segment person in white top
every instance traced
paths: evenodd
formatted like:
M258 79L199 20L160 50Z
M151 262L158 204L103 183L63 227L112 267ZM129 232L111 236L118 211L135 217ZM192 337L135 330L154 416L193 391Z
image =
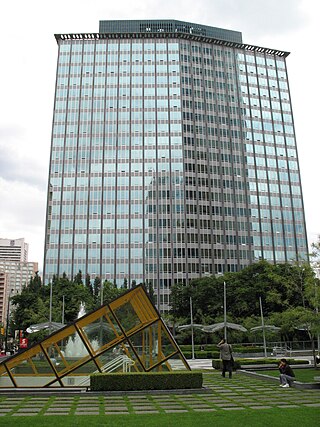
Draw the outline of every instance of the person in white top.
M222 361L222 377L225 377L226 372L230 373L229 374L229 377L231 380L232 376L232 349L231 345L227 343L226 339L222 339L217 345L220 350L220 357Z

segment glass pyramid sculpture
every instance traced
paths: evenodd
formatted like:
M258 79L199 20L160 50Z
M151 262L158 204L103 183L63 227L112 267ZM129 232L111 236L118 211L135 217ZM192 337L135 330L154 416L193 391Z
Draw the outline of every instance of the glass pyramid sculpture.
M18 388L39 387L80 387L89 385L89 375L95 372L139 371L143 372L179 369L191 370L189 366L175 341L148 296L143 286L139 285L108 304L78 319L74 323L63 328L26 350L10 357L0 364L0 388L14 387Z

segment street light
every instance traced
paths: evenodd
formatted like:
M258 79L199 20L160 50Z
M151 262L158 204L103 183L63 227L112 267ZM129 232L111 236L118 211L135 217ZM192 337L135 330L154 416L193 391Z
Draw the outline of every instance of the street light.
M5 353L7 353L8 339L9 324L10 320L10 304L11 294L13 290L11 289L8 295L8 300L7 311L6 322L5 339Z
M263 314L262 303L261 296L259 296L260 309L261 315L261 323L263 335L264 354L265 357L267 357L267 353L266 340L265 332L264 319Z
M224 280L224 338L227 343L227 319L226 315L227 311L226 300L226 283Z
M191 328L191 335L192 353L192 359L195 359L194 350L194 335L193 320L193 316L192 301L192 297L190 297L190 310Z
M182 325L178 326L177 329L179 330L183 330L191 328L191 337L192 355L192 359L195 359L194 344L194 328L202 329L205 326L201 324L194 324L193 321L193 312L192 301L192 297L190 297L190 324Z
M319 310L318 295L318 285L320 278L320 273L319 268L315 268L316 275L315 288L315 303L316 305L315 310L317 315L319 314ZM320 335L318 332L317 337L318 349L318 353L320 353Z
M62 322L60 323L64 324L65 308L65 295L63 295L62 298Z
M51 333L52 317L52 281L50 281L50 294L49 311L49 336Z

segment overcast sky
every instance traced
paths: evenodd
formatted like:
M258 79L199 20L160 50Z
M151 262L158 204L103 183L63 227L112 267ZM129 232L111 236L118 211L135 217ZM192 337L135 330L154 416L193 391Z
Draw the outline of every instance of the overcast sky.
M174 19L240 31L245 43L283 50L291 52L287 61L302 180L309 243L315 240L320 231L318 185L318 174L320 147L318 131L320 93L318 79L318 45L319 37L317 0L152 0L119 1L97 0L57 0L50 2L39 0L18 0L1 3L0 30L1 42L0 99L0 237L12 239L24 237L29 245L29 261L37 261L42 270L45 223L46 196L57 55L57 46L54 35L61 33L99 32L99 20L126 19Z

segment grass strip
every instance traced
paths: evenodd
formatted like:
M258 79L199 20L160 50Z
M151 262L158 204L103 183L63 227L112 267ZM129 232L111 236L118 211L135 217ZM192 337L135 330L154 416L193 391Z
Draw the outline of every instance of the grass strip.
M207 413L167 414L118 415L102 416L98 415L94 416L80 415L82 416L50 416L16 417L8 416L2 417L2 421L6 427L45 427L61 425L65 427L94 427L98 426L119 427L146 427L175 427L180 424L186 427L198 427L212 425L216 427L245 427L249 426L262 427L291 427L295 425L306 425L309 427L319 426L319 408L276 408L272 409L251 409L240 411L220 411Z
M320 369L313 369L307 368L309 369L305 369L301 368L303 369L295 369L294 371L296 378L297 381L309 383L311 382L315 382L314 377L316 376L320 377ZM259 374L267 375L279 378L279 371L280 370L277 369L273 370L261 370L255 372Z

